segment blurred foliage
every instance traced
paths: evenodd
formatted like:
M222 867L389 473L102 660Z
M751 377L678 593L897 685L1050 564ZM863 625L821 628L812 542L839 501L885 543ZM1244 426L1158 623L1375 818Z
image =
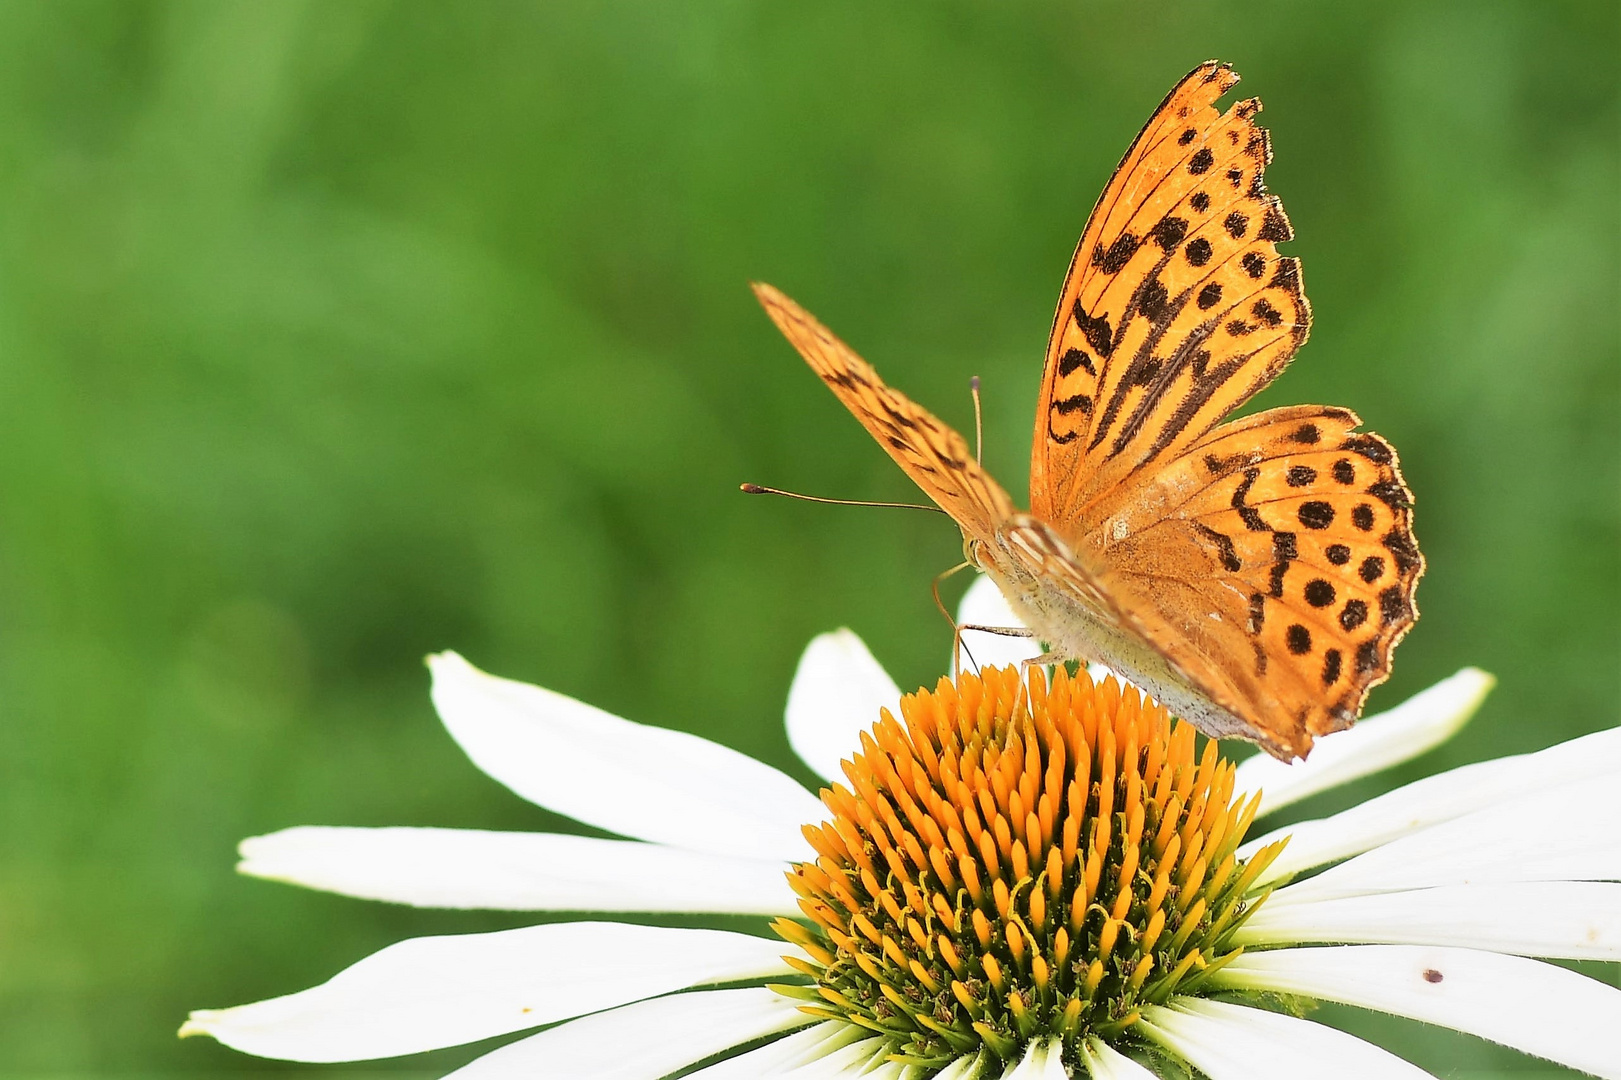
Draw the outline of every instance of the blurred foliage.
M1038 368L1061 273L1093 199L1146 114L1179 76L1208 55L1231 60L1266 102L1278 157L1267 178L1293 216L1318 323L1300 361L1260 402L1351 405L1401 449L1431 569L1419 593L1424 614L1375 710L1471 662L1498 672L1503 683L1474 726L1439 753L1336 798L1616 723L1621 632L1618 11L1614 1L1572 2L766 4L762 3L17 0L0 3L0 945L0 1074L275 1068L172 1033L187 1010L292 992L400 936L520 925L527 917L414 911L301 892L232 875L237 839L297 823L558 827L471 768L433 718L420 657L453 646L487 669L554 687L637 719L699 731L794 770L779 718L797 652L814 632L850 624L907 685L938 676L949 644L927 581L959 556L955 532L937 517L745 499L742 479L855 498L909 497L908 483L781 341L744 288L752 277L782 285L850 339L897 385L957 424L969 424L968 375L985 378L988 463L1020 492ZM1350 1015L1430 1069L1492 1070L1530 1064L1476 1040ZM466 1060L464 1050L397 1063L413 1070Z

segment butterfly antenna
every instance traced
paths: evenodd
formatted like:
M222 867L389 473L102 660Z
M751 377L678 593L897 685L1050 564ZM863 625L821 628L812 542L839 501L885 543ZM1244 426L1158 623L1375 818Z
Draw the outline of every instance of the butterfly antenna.
M982 465L982 437L983 433L980 391L980 378L976 375L970 378L970 388L974 406L976 443L976 462Z
M750 483L742 483L739 490L749 494L772 494L799 500L825 504L889 508L903 508L945 513L941 508L931 505L896 502L852 500L821 497L803 494Z

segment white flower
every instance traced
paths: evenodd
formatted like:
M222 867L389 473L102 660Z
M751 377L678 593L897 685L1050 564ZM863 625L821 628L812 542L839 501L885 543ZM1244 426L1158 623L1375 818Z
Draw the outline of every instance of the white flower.
M906 700L854 633L838 631L811 642L790 690L786 725L795 751L834 787L822 803L783 773L702 738L623 720L558 694L484 674L451 652L431 658L434 701L450 733L480 768L530 801L631 840L443 829L293 828L242 843L242 872L359 897L432 907L776 915L782 940L733 932L592 921L401 941L303 992L229 1009L195 1011L182 1029L257 1055L312 1062L356 1061L419 1052L544 1027L473 1061L454 1076L653 1080L701 1064L693 1078L1149 1078L1166 1062L1188 1063L1212 1078L1427 1076L1420 1069L1357 1037L1261 1004L1330 1000L1450 1027L1599 1076L1621 1078L1621 990L1536 958L1621 960L1621 729L1432 776L1321 820L1303 822L1238 845L1249 819L1410 757L1454 734L1490 690L1491 677L1468 668L1384 714L1321 741L1308 762L1287 767L1262 756L1233 767L1192 755L1193 739L1127 690L1035 674L1027 691L1008 670ZM1029 642L970 634L969 649L979 662L1029 659ZM1010 622L977 606L995 601L981 582L965 603L964 621Z

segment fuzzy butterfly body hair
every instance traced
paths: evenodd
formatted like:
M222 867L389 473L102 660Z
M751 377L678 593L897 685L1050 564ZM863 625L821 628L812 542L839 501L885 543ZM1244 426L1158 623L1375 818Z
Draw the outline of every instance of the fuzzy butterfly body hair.
M1298 260L1275 249L1294 235L1281 203L1262 180L1272 150L1254 98L1217 111L1216 101L1239 80L1228 66L1209 61L1172 89L1133 143L1092 211L1064 284L1049 341L1036 418L1027 514L980 465L958 433L880 379L873 368L793 301L766 284L754 289L776 325L886 451L961 528L969 560L991 577L1029 627L1059 657L1107 664L1212 736L1249 738L1278 758L1305 757L1315 736L1345 728L1357 718L1370 688L1389 676L1392 649L1418 617L1413 594L1425 564L1412 534L1412 500L1391 447L1345 408L1297 405L1221 422L1283 371L1307 337L1311 320Z

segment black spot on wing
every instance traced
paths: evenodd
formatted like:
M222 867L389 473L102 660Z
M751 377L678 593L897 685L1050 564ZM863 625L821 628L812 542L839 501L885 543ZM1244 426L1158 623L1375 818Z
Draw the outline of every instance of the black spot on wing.
M1301 504L1297 513L1299 522L1308 528L1316 530L1326 529L1333 522L1335 515L1333 506L1325 501L1313 500Z
M1137 310L1152 323L1158 323L1164 320L1167 311L1168 293L1166 286L1157 279L1151 279L1142 286L1137 302Z
M881 404L885 417L879 418L898 433L899 428L917 429L918 423L888 400L883 400Z
M1092 407L1092 400L1087 394L1077 394L1065 399L1054 402L1053 409L1062 415L1069 415L1075 412L1080 412L1084 415L1090 414Z
M1320 432L1316 425L1307 422L1298 428L1288 437L1295 443L1307 445L1317 444L1321 437Z
M1283 317L1281 313L1263 297L1256 300L1251 308L1252 315L1262 323L1270 327L1276 327L1281 324Z
M1384 560L1378 556L1367 556L1360 565L1359 575L1364 582L1371 584L1378 581L1384 572Z
M1230 504L1239 514L1247 529L1254 531L1269 531L1270 527L1255 509L1247 506L1245 502L1250 488L1260 475L1259 468L1251 467L1244 471L1242 481L1234 491Z
M1206 146L1194 154L1188 161L1188 173L1198 175L1207 171L1214 163L1214 153Z
M1392 586L1380 592L1379 599L1382 622L1386 624L1398 621L1410 615L1410 606L1402 589L1398 586Z
M1207 310L1221 301L1222 287L1218 282L1210 282L1201 289L1197 297L1198 307L1202 310Z
M1380 662L1376 640L1370 640L1360 644L1357 649L1356 656L1356 669L1358 673L1367 673L1377 669Z
M1188 231L1188 222L1184 219L1172 216L1166 216L1152 230L1151 235L1155 242L1167 253L1172 252L1184 239Z
M1184 250L1184 254L1189 264L1195 267L1201 267L1208 263L1213 254L1213 247L1205 237L1197 237L1189 242Z
M1268 207L1257 235L1257 239L1276 243L1290 241L1293 237L1292 229L1286 217L1278 206L1275 204Z
M1393 480L1379 481L1367 489L1367 493L1379 499L1393 509L1405 509L1411 506L1409 495L1405 488L1399 483Z
M1363 503L1357 505L1352 512L1352 521L1356 528L1362 531L1368 531L1372 529L1374 524L1374 512L1370 505Z
M1355 468L1348 459L1339 459L1332 465L1332 474L1335 480L1344 485L1349 485L1355 483Z
M1406 573L1421 565L1421 557L1411 537L1394 529L1383 538L1383 545L1391 553L1399 572Z
M1337 594L1332 584L1321 578L1315 578L1308 582L1304 589L1303 594L1308 603L1314 607L1320 608L1329 606L1335 602Z
M1265 596L1260 593L1252 593L1249 598L1249 616L1248 629L1251 634L1257 634L1263 626L1265 614L1264 608Z
M1286 471L1286 483L1292 487L1303 487L1311 485L1316 481L1317 475L1316 471L1308 465L1293 465Z
M1351 599L1345 604L1339 616L1339 622L1344 630L1351 631L1362 625L1366 620L1368 613L1367 603L1359 599Z
M1190 204L1195 211L1202 213L1208 209L1210 202L1210 196L1206 192L1201 190L1193 194L1190 199Z
M1246 252L1241 261L1241 267L1249 277L1257 280L1263 276L1266 263L1265 258L1257 252Z
M1131 233L1121 233L1105 252L1094 248L1093 264L1105 274L1115 274L1125 267L1140 246L1140 239Z
M1322 680L1325 687L1334 685L1340 678L1342 671L1342 656L1338 649L1330 649L1325 652Z
M1084 369L1089 375L1096 376L1096 371L1090 357L1082 351L1076 348L1069 348L1060 359L1058 371L1061 377L1068 376L1078 369Z
M1312 639L1309 631L1305 626L1298 624L1292 624L1287 628L1286 635L1287 646L1290 652L1296 655L1304 655L1310 652L1312 647Z
M1270 283L1271 286L1283 289L1293 295L1299 295L1300 287L1299 260L1293 257L1280 257L1276 264L1273 277Z
M1083 307L1078 297L1073 307L1073 316L1078 327L1087 341L1100 356L1107 358L1112 355L1114 349L1113 334L1106 313L1095 317L1090 316Z
M1216 547L1220 563L1228 571L1235 572L1241 569L1241 563L1237 556L1232 539L1226 535L1199 523L1195 523L1195 529Z
M1183 131L1177 140L1178 145L1185 146L1189 144L1196 138L1197 134L1195 129L1190 128Z
M1350 549L1342 544L1331 544L1325 550L1325 554L1330 563L1337 566L1342 566L1349 562L1351 555Z
M1241 239L1245 236L1248 226L1248 217L1242 213L1235 211L1228 215L1223 224L1229 235L1235 239Z

